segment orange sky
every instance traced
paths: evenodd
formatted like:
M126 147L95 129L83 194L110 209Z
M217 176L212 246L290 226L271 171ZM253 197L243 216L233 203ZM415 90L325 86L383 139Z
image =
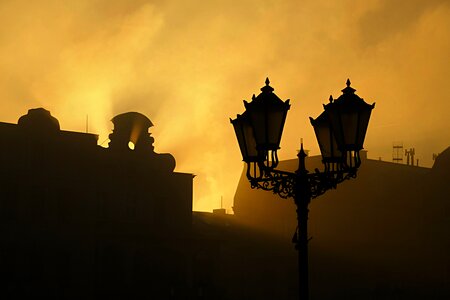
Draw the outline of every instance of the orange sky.
M208 210L219 207L222 195L225 208L231 209L234 192L243 165L229 118L243 112L242 100L259 91L268 75L278 96L284 100L290 98L292 105L287 120L280 153L281 159L294 158L301 136L312 155L318 154L318 147L308 117L318 117L330 94L338 98L348 76L359 95L369 102L376 102L365 144L371 158L392 159L392 143L401 140L406 148L414 147L421 166L432 166L432 153L441 152L450 145L449 102L450 1L392 0L351 1L347 0L276 1L252 0L228 1L211 0L173 1L114 1L110 0L36 1L4 1L0 1L0 120L14 123L30 108L43 107L51 111L65 130L85 131L85 118L88 113L90 131L100 134L100 143L105 141L112 126L109 120L118 113L136 111L146 114L155 125L152 129L156 152L171 152L177 160L177 171L195 173L194 210Z

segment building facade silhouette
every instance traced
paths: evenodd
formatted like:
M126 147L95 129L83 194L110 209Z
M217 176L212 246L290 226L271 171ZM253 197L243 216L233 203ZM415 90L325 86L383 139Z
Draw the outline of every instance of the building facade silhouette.
M310 205L309 224L310 283L311 299L450 299L450 148L446 148L436 159L432 169L371 159L367 158L367 152L361 153L362 162L357 179L342 183L337 188L313 200ZM296 226L295 204L290 200L285 200L264 191L251 189L244 170L235 195L234 204L235 218L245 225L271 234L282 239L288 244L294 233ZM279 257L280 262L287 265L296 263L293 244L283 257ZM309 170L321 167L321 156L307 157L306 163ZM280 162L279 168L292 171L297 168L298 160L287 160ZM287 280L296 276L295 271L280 274Z
M292 202L263 191L251 189L243 171L234 200L234 214L192 212L192 174L174 172L175 160L172 155L155 153L149 128L153 125L145 115L133 112L117 115L112 120L114 125L108 149L97 145L98 135L61 130L58 120L43 108L31 110L18 120L18 124L0 123L0 298L5 299L39 298L54 299L264 299L297 299L297 253L290 242L296 226L295 206ZM331 191L313 201L310 208L310 281L312 299L448 299L450 295L450 189L450 147L437 157L433 168L410 166L368 159L364 154L358 178L341 184L336 191ZM307 169L312 170L322 164L318 155L306 159ZM296 170L297 160L280 161L280 169Z
M8 299L45 297L52 299L72 299L135 298L144 294L150 299L176 299L181 295L195 294L199 286L206 288L211 280L205 280L195 272L195 248L200 244L192 239L192 194L193 174L174 172L175 160L172 155L155 153L153 149L153 138L148 130L152 123L148 118L141 114L133 112L122 114L113 118L114 127L108 149L97 145L98 135L61 130L57 119L44 109L31 109L19 119L18 124L0 123L0 189L2 194L0 202L0 228L2 234L0 252L0 270L2 277L0 293ZM130 142L135 146L130 150Z

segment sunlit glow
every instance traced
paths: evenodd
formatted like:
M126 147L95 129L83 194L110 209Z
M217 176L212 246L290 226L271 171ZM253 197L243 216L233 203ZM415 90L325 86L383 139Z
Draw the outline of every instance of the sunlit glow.
M139 137L142 133L144 129L144 125L142 120L138 119L134 122L132 130L131 128L130 140L133 144L133 149L134 147L134 145L137 141Z
M232 5L225 1L110 1L16 1L0 2L1 45L0 50L0 95L2 103L0 121L14 122L30 108L43 106L59 119L62 129L97 133L104 147L112 126L111 119L117 114L135 110L148 116L155 126L150 129L155 141L155 152L171 152L177 160L177 171L195 173L194 210L209 210L219 208L221 196L226 209L231 210L235 189L242 170L241 157L229 118L243 112L242 99L248 99L261 88L267 75L280 99L291 99L291 109L288 114L279 159L294 158L299 147L299 137L305 137L304 146L314 155L320 153L308 117L319 115L330 94L337 98L348 77L359 95L369 103L377 102L367 134L365 146L371 157L391 161L392 142L400 140L408 147L414 147L422 166L432 165L432 155L446 148L450 139L448 88L450 42L450 5L448 1L409 1L407 11L394 1L382 0L358 1L349 0L339 1L320 0L310 1L239 1ZM136 127L129 139L134 142L142 129Z

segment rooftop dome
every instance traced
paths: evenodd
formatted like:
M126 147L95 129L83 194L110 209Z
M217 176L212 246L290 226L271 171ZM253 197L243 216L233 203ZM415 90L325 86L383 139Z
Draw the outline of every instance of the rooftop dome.
M27 115L20 117L18 121L18 125L23 128L35 132L41 132L45 133L56 132L60 130L59 121L51 115L49 111L43 108L37 108L33 109L29 109Z
M114 130L117 134L124 135L129 137L129 141L136 144L138 140L142 134L147 134L149 127L152 127L153 125L149 118L142 114L137 112L128 112L117 115L111 120L114 125Z
M133 149L129 147L129 142L134 145L134 150L141 153L144 152L153 151L153 138L149 132L149 127L153 126L152 122L143 114L136 112L128 112L117 115L111 120L114 125L113 131L109 136L110 141L109 148L113 150L122 149L122 150L129 149Z

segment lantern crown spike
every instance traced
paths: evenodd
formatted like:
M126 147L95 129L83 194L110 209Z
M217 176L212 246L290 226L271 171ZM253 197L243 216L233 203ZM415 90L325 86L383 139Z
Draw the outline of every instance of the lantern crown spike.
M267 77L265 81L265 86L261 88L261 91L267 93L271 93L275 90L269 85L270 83L270 81L268 77Z
M341 91L345 94L354 94L356 90L351 87L351 82L349 78L348 78L346 82L346 88L345 88Z
M300 141L300 148L299 155L303 157L306 157L307 155L305 151L304 152L303 142L303 138L301 138Z
M306 170L305 159L307 156L306 152L304 151L303 144L303 138L301 138L300 146L300 150L297 156L298 156L299 160L299 167L297 172L305 174L306 173L308 172Z

